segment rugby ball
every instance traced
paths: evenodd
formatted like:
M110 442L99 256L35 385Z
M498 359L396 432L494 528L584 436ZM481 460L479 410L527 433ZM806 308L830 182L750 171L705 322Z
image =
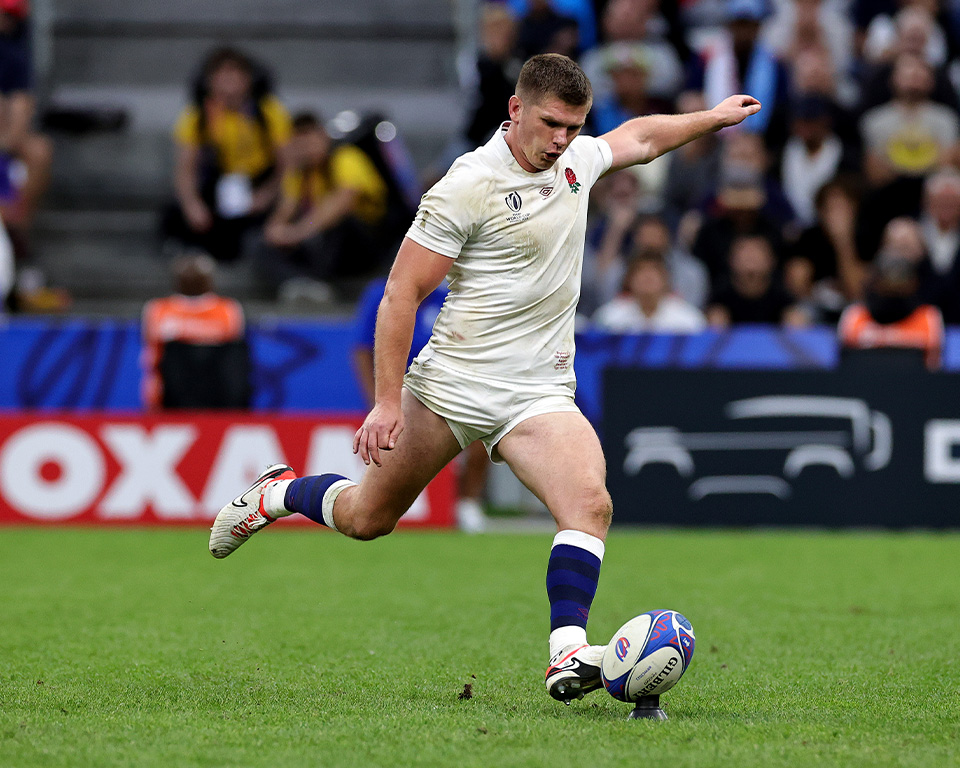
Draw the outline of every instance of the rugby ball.
M619 629L605 649L601 666L603 684L612 697L627 702L636 702L640 697L663 694L677 683L688 667L694 653L695 637L691 624L682 614L671 610L657 610L647 612L630 620Z

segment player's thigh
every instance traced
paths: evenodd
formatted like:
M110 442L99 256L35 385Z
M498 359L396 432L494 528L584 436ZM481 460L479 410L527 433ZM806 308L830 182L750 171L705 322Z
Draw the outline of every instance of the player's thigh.
M380 452L382 466L370 465L355 491L350 494L350 507L395 522L413 503L426 486L462 449L444 419L430 410L405 388L402 393L402 408L404 416L404 429L398 439L394 449Z
M539 415L523 421L499 441L497 450L516 475L548 508L561 528L576 528L603 537L607 529L611 512L609 495L606 489L606 466L600 442L593 428L582 414L575 412L560 412Z

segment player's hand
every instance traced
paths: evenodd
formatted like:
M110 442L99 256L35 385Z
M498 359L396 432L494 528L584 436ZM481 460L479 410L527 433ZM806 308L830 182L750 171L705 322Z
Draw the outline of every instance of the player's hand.
M404 428L404 420L402 411L399 403L395 404L377 403L367 416L363 424L355 435L353 449L354 453L359 453L365 464L369 465L371 461L378 466L382 466L380 454L381 450L392 450Z
M719 128L737 125L750 116L757 113L761 107L760 102L752 96L746 95L735 95L727 98L714 107L712 111L718 119Z

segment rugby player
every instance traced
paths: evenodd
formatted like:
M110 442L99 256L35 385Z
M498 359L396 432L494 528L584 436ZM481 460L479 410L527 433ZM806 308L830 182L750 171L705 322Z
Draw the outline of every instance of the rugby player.
M249 489L220 511L212 528L209 547L215 557L226 557L256 532L282 516L298 513L353 538L367 540L388 534L431 479L471 442L480 439L494 462L505 462L548 508L558 524L546 571L551 623L546 687L551 696L566 703L600 687L601 647L587 644L586 626L599 575L613 505L605 484L605 462L598 436L574 403L574 316L578 300L590 188L602 175L653 159L707 133L738 124L761 108L752 96L733 95L706 112L636 117L597 139L580 135L593 100L590 82L573 59L546 53L526 61L508 105L509 119L485 145L460 157L424 198L396 257L378 313L375 344L375 404L356 434L353 447L369 467L359 484L334 474L297 478L287 465L270 466ZM404 373L418 306L446 278L450 290L427 345Z

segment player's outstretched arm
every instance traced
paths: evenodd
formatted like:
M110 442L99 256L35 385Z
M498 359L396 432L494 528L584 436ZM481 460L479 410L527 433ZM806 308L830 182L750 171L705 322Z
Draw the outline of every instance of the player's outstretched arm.
M735 95L726 99L710 110L677 115L653 115L631 119L602 137L611 147L613 158L610 172L641 163L645 163L704 135L739 123L760 110L761 106L759 101L749 95Z
M405 237L390 273L378 312L375 332L374 353L375 404L355 436L353 447L367 465L372 460L377 466L381 466L380 451L393 449L404 427L401 406L402 381L411 344L419 305L443 280L453 263L452 259L434 252Z

